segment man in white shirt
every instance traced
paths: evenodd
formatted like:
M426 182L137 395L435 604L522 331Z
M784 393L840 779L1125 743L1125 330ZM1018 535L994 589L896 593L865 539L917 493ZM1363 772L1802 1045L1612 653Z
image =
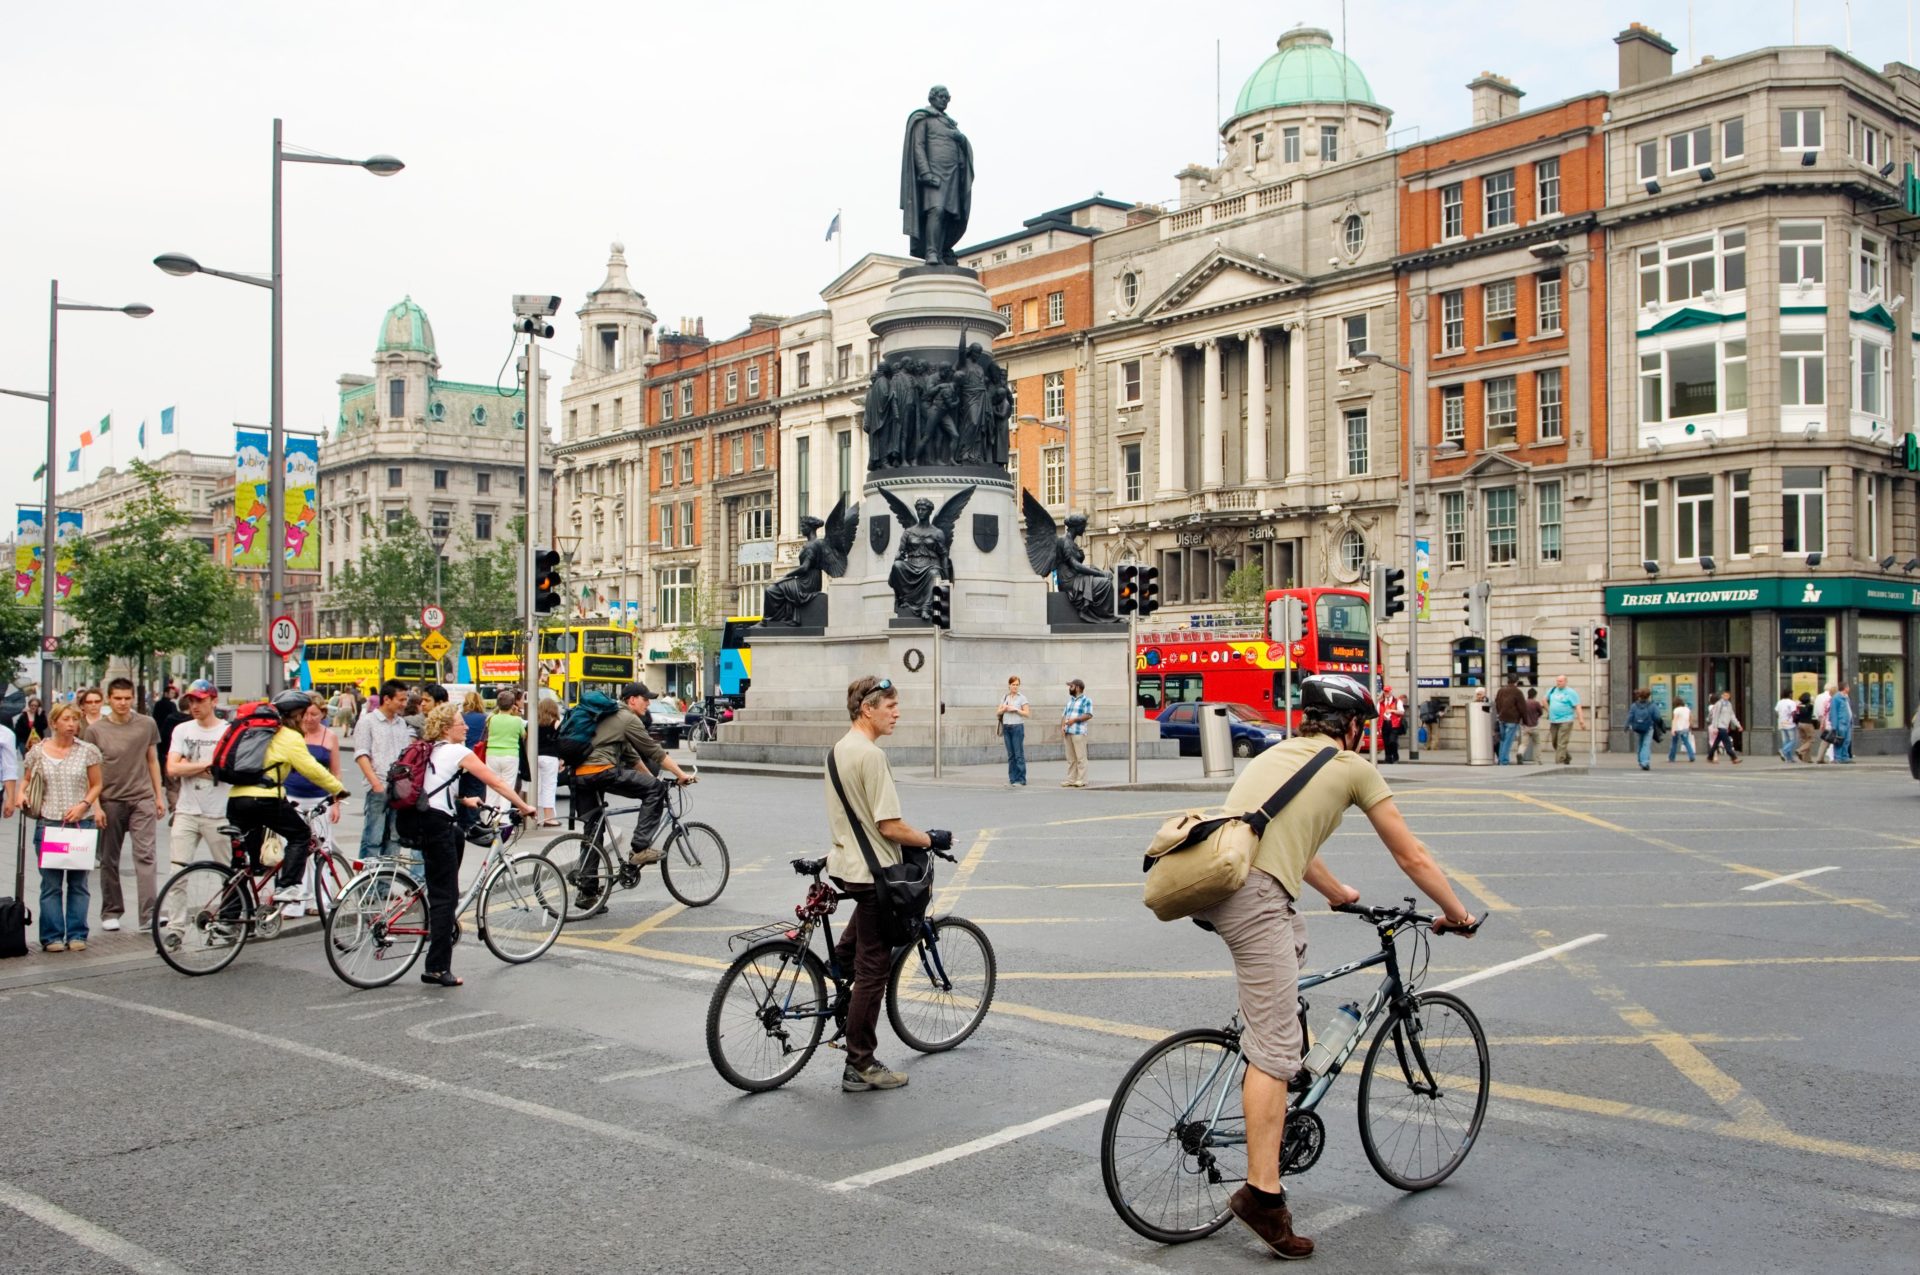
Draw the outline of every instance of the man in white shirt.
M409 695L406 684L396 679L390 679L381 686L377 704L361 717L352 734L351 749L355 762L367 783L359 856L364 861L387 854L386 835L387 811L386 776L399 755L418 733L402 714Z
M1791 763L1797 740L1795 717L1798 703L1792 696L1783 692L1782 696L1775 706L1777 732L1779 739L1779 754L1782 761Z
M224 824L229 785L217 783L211 777L214 749L229 727L216 713L217 690L209 680L199 679L191 683L181 699L190 716L174 728L167 758L167 775L181 784L170 831L170 860L177 868L195 861L197 848L205 847L200 857L225 865L232 861L232 845L218 830Z
M1829 712L1834 689L1830 683L1814 698L1813 707L1815 718L1816 734L1813 746L1813 759L1816 764L1825 764L1829 759L1830 747L1824 737L1830 726Z

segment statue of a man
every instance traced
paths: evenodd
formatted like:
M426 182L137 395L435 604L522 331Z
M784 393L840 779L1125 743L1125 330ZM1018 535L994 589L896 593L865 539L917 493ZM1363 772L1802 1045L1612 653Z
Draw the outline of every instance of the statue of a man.
M904 137L900 199L904 232L909 237L911 254L929 265L957 265L953 249L965 233L970 216L974 163L970 142L945 112L951 96L945 87L937 84L929 91L929 108L916 109L909 117Z

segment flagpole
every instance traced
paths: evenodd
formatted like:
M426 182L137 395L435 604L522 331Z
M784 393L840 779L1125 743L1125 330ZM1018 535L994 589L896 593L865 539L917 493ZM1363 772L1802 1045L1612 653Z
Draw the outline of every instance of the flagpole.
M842 209L836 209L836 222L838 229L836 236L837 260L837 267L836 274L844 273L844 253L845 233Z

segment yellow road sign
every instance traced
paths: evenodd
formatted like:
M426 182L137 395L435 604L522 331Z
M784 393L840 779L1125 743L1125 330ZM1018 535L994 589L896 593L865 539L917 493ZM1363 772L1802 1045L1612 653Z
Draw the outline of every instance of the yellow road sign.
M429 658L437 661L445 657L452 648L452 642L439 632L431 632L419 642L422 649Z

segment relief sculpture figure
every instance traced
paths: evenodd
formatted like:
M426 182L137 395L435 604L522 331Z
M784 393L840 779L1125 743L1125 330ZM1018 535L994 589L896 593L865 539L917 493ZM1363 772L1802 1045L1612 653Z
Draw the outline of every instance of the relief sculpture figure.
M935 515L933 501L924 497L916 501L912 513L893 492L882 488L880 492L903 529L898 552L888 577L894 594L896 615L915 617L932 624L931 604L935 585L941 580L953 580L951 552L955 525L974 491L969 486L947 499Z
M1064 531L1059 531L1047 509L1035 499L1030 491L1023 490L1023 512L1026 523L1026 544L1029 560L1035 574L1054 576L1060 593L1067 597L1079 619L1086 623L1116 621L1114 580L1111 573L1088 566L1078 538L1085 533L1086 516L1074 513L1067 518Z
M845 574L858 529L859 513L857 508L849 510L844 494L825 522L813 516L801 518L800 529L805 541L799 553L797 566L764 590L761 625L799 627L801 609L820 596L824 589L824 577L838 578ZM814 538L824 526L825 538Z

